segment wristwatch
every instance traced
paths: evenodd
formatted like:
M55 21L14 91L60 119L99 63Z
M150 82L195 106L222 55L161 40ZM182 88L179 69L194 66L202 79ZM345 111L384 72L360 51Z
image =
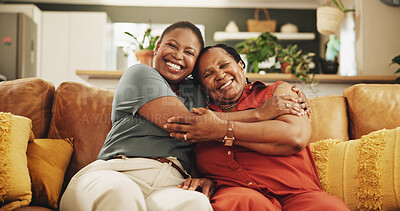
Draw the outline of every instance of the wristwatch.
M229 120L228 121L228 129L226 134L222 142L223 142L225 146L232 146L235 139L234 136L233 126L233 122Z

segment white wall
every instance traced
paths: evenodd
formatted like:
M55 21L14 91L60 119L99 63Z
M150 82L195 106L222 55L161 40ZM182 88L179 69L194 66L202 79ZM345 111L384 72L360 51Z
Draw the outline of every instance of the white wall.
M392 58L400 54L400 7L392 7L385 4L378 0L356 0L356 51L357 75L392 75L397 68L395 65L389 66Z

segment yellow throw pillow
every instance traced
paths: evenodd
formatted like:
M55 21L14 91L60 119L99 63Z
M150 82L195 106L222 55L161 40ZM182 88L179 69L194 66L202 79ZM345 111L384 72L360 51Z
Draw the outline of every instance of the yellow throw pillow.
M73 142L72 138L68 138L64 139L36 139L31 143L29 143L27 152L29 173L32 181L32 191L33 195L31 205L36 205L49 207L54 209L58 209L58 202L66 170L69 164L73 149Z
M400 126L399 128L388 130L385 129L373 132L356 140L344 141L329 139L323 140L310 144L312 153L317 167L318 173L323 190L341 199L348 205L351 210L399 210L400 208L400 143Z
M32 195L31 188L31 183L28 170L26 153L28 142L31 138L31 129L32 127L30 118L14 115L7 113L0 112L0 210L10 210L27 205L30 203Z

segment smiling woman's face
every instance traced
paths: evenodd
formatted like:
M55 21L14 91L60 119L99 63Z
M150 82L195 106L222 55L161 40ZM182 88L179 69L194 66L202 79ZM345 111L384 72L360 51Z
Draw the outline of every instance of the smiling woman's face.
M196 35L189 29L177 28L164 35L163 39L157 45L155 51L155 68L172 86L178 84L185 78L192 73L196 60L201 50L201 46L199 41Z
M218 47L214 47L205 52L201 57L199 63L199 68L198 75L201 82L203 86L210 98L220 105L225 105L234 103L238 101L240 97L243 92L246 85L246 81L243 70L243 66L242 62L236 62L234 58L223 49Z

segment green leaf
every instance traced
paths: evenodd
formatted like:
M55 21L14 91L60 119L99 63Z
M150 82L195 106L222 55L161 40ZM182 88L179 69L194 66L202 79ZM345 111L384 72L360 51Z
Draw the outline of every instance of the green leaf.
M159 39L159 36L157 36L153 37L151 34L151 28L148 28L145 32L140 42L137 37L132 34L128 32L123 32L126 34L130 36L134 39L134 40L135 41L130 44L137 47L135 48L142 49L148 49L152 50L155 48L157 40ZM148 44L146 48L145 45L145 44Z
M258 61L253 61L252 66L254 73L258 73L259 72Z
M312 80L311 86L315 86L320 83L319 82L318 80L314 80L313 82Z
M254 72L258 72L258 63L262 62L276 55L278 51L281 47L278 43L277 37L268 32L264 33L261 33L258 37L250 38L244 41L237 44L235 49L242 54L246 54L249 65L254 68Z
M285 71L285 72L289 72L292 73L292 65L290 64L286 66Z
M261 59L265 59L264 60L268 58L271 53L272 50L270 46L265 46L265 47L261 49L260 56L261 54Z
M327 42L326 48L325 59L328 61L334 61L337 56L340 49L340 40L334 35L330 35L328 43Z
M135 36L128 32L123 32L126 34L132 37L136 37Z
M400 66L400 55L397 56L392 59L392 64L399 64Z
M400 67L399 69L393 74L400 73Z
M256 59L254 54L248 54L247 56L247 60L250 62L257 60Z

